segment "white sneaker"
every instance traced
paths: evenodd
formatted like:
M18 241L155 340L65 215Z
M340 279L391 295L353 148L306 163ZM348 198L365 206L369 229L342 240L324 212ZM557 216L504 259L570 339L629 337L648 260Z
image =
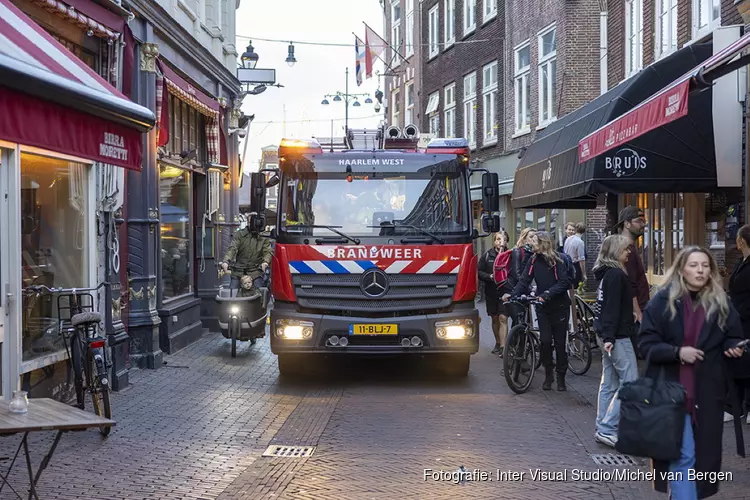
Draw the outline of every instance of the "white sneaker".
M614 436L606 435L596 431L595 436L595 440L600 443L614 448L617 441L617 438Z
M750 412L749 410L746 422L749 426L750 424Z
M732 422L734 418L732 414L725 412L724 413L724 422Z

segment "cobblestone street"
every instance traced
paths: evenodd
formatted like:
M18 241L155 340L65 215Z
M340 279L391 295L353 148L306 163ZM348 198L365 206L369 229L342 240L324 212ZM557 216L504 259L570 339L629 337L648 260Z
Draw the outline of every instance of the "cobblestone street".
M586 377L569 376L569 392L541 392L539 376L529 394L513 395L500 375L500 360L489 353L492 343L486 319L482 323L482 351L473 357L469 378L454 381L437 376L429 366L406 367L393 361L358 362L356 366L336 363L327 375L288 382L279 379L275 360L265 339L253 347L241 343L236 360L229 356L229 342L213 333L167 359L167 364L156 371L131 371L132 388L114 395L114 414L118 424L106 441L93 431L65 434L39 485L41 499L199 498L203 499L284 498L306 499L457 498L518 499L659 498L646 482L573 481L573 470L637 469L636 465L597 465L591 455L615 453L592 440L599 369L598 356ZM733 436L730 425L725 426L725 470L734 472L734 481L723 484L719 499L750 498L747 463L734 456ZM454 471L461 465L489 473L494 481L460 483L424 480L424 469ZM312 456L305 458L269 458L261 456L268 445L317 446ZM21 436L11 436L0 441L0 469L4 474ZM568 472L568 482L532 480L529 470ZM52 439L51 433L31 440L35 468ZM496 471L526 472L523 481L497 481ZM25 464L18 462L10 478L24 489ZM6 488L0 498L11 498Z

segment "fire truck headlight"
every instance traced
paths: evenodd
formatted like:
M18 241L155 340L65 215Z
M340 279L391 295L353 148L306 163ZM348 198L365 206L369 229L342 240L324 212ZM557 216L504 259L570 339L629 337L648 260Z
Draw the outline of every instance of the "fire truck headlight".
M475 335L475 330L473 321L469 319L458 319L454 320L435 322L436 334L438 338L446 340L457 340L471 338Z
M277 320L275 326L275 335L280 338L292 340L303 340L310 339L313 334L313 323L305 321L285 320Z

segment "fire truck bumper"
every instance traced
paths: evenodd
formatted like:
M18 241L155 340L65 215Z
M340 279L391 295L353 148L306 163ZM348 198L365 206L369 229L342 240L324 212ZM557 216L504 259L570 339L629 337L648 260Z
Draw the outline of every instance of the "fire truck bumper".
M475 308L457 308L449 313L383 318L306 314L283 308L275 307L271 312L270 337L271 350L274 354L297 353L405 354L458 353L472 354L478 352L479 338L479 314Z

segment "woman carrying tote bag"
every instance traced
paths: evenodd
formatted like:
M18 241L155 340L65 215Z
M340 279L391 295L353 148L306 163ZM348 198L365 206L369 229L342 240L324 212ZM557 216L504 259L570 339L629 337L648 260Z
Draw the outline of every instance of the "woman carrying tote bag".
M736 345L744 339L739 316L723 290L717 264L708 250L692 246L682 250L667 274L663 287L651 300L643 313L639 339L639 347L644 357L649 360L646 377L681 384L685 390L685 422L679 458L670 462L651 460L655 474L654 487L657 491L668 492L673 500L690 500L709 497L718 492L719 482L689 481L688 469L703 473L721 472L724 401L727 373L726 358L742 357L743 348ZM744 448L740 435L738 439L738 452L744 456Z

